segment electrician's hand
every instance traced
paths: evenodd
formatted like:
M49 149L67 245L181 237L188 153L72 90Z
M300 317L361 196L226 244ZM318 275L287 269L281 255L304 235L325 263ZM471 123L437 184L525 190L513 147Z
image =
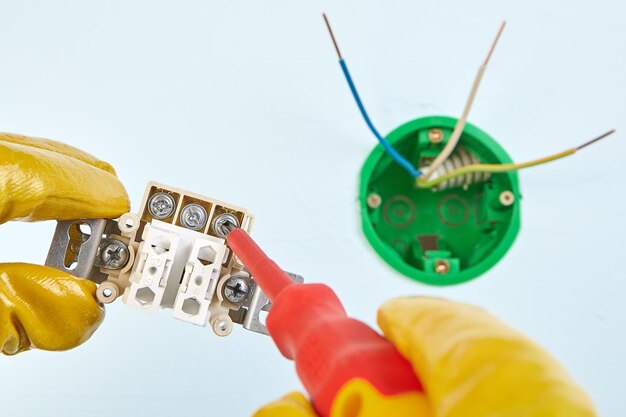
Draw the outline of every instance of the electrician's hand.
M30 221L53 220L66 220L82 218L114 218L128 211L129 203L126 191L109 164L70 146L50 140L24 137L19 135L0 133L0 224L12 220ZM16 263L0 264L0 348L2 353L10 355L32 348L51 350L64 350L72 348L86 341L96 329L104 317L104 310L95 299L95 285L89 281L75 278L58 270L42 266ZM10 241L2 238L2 245L11 245Z
M396 398L382 396L361 381L349 381L340 391L333 404L332 417L537 417L596 417L592 402L557 362L539 346L486 312L473 306L432 298L413 297L396 299L386 302L379 311L378 322L384 334L412 364L424 387L424 407L409 410ZM315 412L302 394L294 393L258 411L254 417L315 417Z

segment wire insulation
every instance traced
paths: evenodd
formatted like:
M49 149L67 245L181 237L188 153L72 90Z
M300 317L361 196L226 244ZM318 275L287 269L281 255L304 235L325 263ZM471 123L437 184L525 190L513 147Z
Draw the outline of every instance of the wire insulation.
M601 140L615 133L615 128L577 147L573 148L551 155L527 162L515 164L474 164L465 166L454 170L432 180L428 180L424 177L416 180L416 184L418 188L433 188L453 178L471 173L480 172L486 172L493 173L514 171L543 164L557 160L574 154L580 150Z
M381 145L391 158L410 174L413 178L417 178L421 176L421 172L417 169L405 158L381 135L372 122L366 110L354 83L346 63L344 60L329 21L325 13L322 14L322 15L338 56L340 65L351 92L364 120L369 128Z
M577 149L574 148L555 154L531 161L517 164L480 164L468 165L454 170L433 180L418 179L416 182L417 188L432 188L455 177L471 173L480 172L487 172L492 173L513 171L543 164L563 158L575 154Z
M451 136L445 146L429 166L425 169L426 171L423 175L425 179L430 178L435 171L447 160L454 150L459 141L466 124L472 106L483 76L486 69L486 65L481 65L474 80L473 85L464 108L463 113L457 121Z
M364 106L353 81L347 65L343 59L340 59L339 62L350 89L364 120L371 131L378 140L381 145L390 156L395 161L407 171L412 177L417 178L421 176L421 172L417 169L392 146L378 131L372 122Z
M465 127L471 109L482 79L490 59L500 38L507 21L503 21L492 43L484 61L479 68L475 78L469 95L462 114L458 120L451 136L443 149L439 154L427 168L423 175L425 179L430 178L435 171L439 168L452 153L459 141Z

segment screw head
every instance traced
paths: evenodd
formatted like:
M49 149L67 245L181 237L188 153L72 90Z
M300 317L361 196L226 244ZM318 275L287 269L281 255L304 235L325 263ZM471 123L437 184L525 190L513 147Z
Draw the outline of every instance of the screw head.
M499 196L499 200L502 205L506 207L511 206L515 201L515 196L512 191L507 190L502 192L501 192Z
M148 209L151 215L156 219L160 220L165 219L169 217L174 213L176 205L173 196L163 192L154 194L149 200L148 203Z
M434 269L436 273L442 275L446 275L450 270L450 265L448 261L444 260L438 260L435 264Z
M117 240L110 240L106 247L102 250L100 255L103 267L107 269L122 269L127 263L129 259L129 250L127 246L122 242Z
M372 194L369 194L366 201L369 208L375 209L379 207L382 203L382 199L380 195L375 193L370 193Z
M207 221L207 213L205 209L200 204L192 203L187 205L182 209L180 217L181 223L187 228L193 230L197 230L202 229L206 225Z
M225 283L223 289L223 294L226 299L230 302L236 304L243 302L247 298L249 294L250 288L248 282L244 278L237 276L233 276L228 279Z
M444 137L443 131L438 128L434 128L429 130L428 134L428 138L429 140L432 144L436 144L441 143Z
M235 215L228 213L222 213L216 217L213 223L213 227L215 234L220 237L224 238L229 234L229 229L225 227L230 224L234 225L236 229L239 225L239 221Z

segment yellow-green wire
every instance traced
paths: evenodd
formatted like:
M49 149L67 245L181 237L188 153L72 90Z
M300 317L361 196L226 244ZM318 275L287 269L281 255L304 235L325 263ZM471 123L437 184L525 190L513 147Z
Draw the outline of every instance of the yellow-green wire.
M488 172L492 173L512 171L539 165L560 159L572 155L577 152L578 148L572 148L562 152L527 162L516 164L477 164L469 165L459 168L432 180L425 180L421 178L416 178L416 184L418 188L433 188L444 182L461 175L478 172Z

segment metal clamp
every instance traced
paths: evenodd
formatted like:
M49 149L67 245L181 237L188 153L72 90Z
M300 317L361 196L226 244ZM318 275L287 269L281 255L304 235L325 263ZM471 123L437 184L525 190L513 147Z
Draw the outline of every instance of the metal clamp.
M86 278L96 282L106 279L106 275L100 273L96 261L100 251L100 247L106 231L115 222L105 219L80 219L76 220L58 221L57 225L46 260L45 265L55 268L81 278ZM85 226L89 231L81 230L81 226Z
M236 311L231 310L231 319L235 322L240 324L246 329L258 333L268 335L267 327L261 319L261 311L266 312L270 310L272 304L265 294L255 282L253 277L251 277L252 283L249 296L240 304L241 308ZM304 282L304 278L300 275L284 271L291 277L293 281L300 284Z

